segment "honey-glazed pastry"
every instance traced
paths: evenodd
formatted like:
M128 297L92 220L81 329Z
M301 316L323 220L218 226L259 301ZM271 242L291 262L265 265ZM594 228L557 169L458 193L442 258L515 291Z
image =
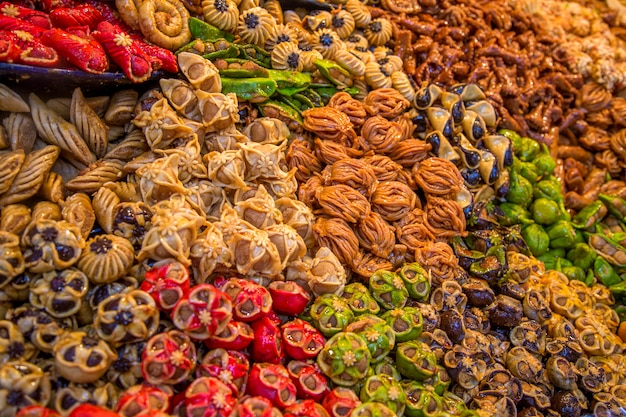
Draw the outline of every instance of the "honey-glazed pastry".
M402 96L410 102L414 100L416 92L413 80L403 71L395 71L390 75L392 83L393 88L397 90Z
M192 208L187 205L182 197L179 196L168 201L164 201L152 207L155 213L151 220L151 228L147 231L143 240L141 249L137 255L137 260L141 262L147 259L160 260L168 258L175 258L186 266L190 265L189 256L191 244L197 239L198 230L206 221L203 217L199 216Z
M140 128L131 128L130 132L123 137L118 143L113 144L109 144L108 151L104 157L104 159L116 159L118 160L129 161L147 151L150 149L143 132Z
M40 137L48 144L57 146L63 151L80 163L84 165L88 165L96 159L77 129L74 125L66 121L53 111L35 94L31 93L29 96L32 117Z
M394 249L396 241L395 230L382 216L373 210L368 216L360 220L355 226L354 231L361 247L371 252L375 255L382 258L387 258Z
M215 185L211 181L199 179L195 179L188 182L185 186L189 192L185 197L190 206L200 214L204 216L209 220L215 220L219 219L222 208L227 200L225 192L223 188Z
M30 272L39 273L50 271L55 269L62 270L74 264L80 256L84 247L84 240L78 227L63 220L58 221L52 220L39 220L31 223L23 233L21 242L24 249L24 258L26 263L26 267Z
M239 121L239 113L237 97L233 92L225 95L221 93L209 93L199 90L195 92L198 99L198 106L201 116L201 121L207 132L214 132L226 129L230 126Z
M2 194L9 190L14 180L18 174L25 160L26 156L25 151L21 149L0 154L0 194Z
M135 109L139 96L138 91L133 89L125 89L116 92L111 97L106 111L104 115L104 120L108 125L123 126L132 120L135 115Z
M20 236L31 221L31 210L28 206L21 204L11 204L3 207L0 217L0 231L5 231Z
M316 220L313 226L313 230L317 241L320 247L327 247L336 255L338 260L343 264L350 265L357 256L359 251L359 244L358 239L349 224L345 221L339 218L329 218L320 216Z
M208 223L206 229L199 234L197 238L192 244L190 251L190 255L194 276L198 283L203 283L207 282L212 273L219 267L230 267L232 263L232 252L228 246L224 244L224 238L221 230L212 223Z
M193 138L182 147L178 147L174 149L163 150L165 155L172 155L176 154L178 157L178 176L181 182L185 184L194 179L207 179L207 169L202 160L202 156L200 144L196 138Z
M16 415L20 409L23 409L29 406L38 406L45 407L51 399L51 384L49 376L38 366L30 362L22 360L10 361L0 366L0 410L2 410L2 417L7 417Z
M190 41L192 37L188 22L190 15L183 3L179 0L148 0L141 2L138 8L138 20L139 28L145 37L151 42L157 45L172 51L176 50Z
M221 79L218 70L212 62L195 53L187 52L182 52L178 54L178 62L180 69L192 86L199 90L209 93L219 93L222 89Z
M325 185L333 185L344 184L356 190L360 193L369 198L377 187L378 183L375 172L369 164L360 159L346 158L335 162L331 165L326 166L322 172L322 178Z
M195 93L195 89L187 82L183 80L171 78L164 78L159 80L159 84L164 95L168 100L174 109L179 112L180 115L196 121L201 121L201 117L200 110L198 106L198 98Z
M330 107L337 108L347 115L351 123L356 127L361 127L366 120L367 114L362 102L354 98L346 92L338 92L332 96L327 105Z
M435 236L427 225L426 214L421 208L415 208L403 218L393 224L396 230L397 241L406 246L408 251L412 254L419 247L425 242L435 242Z
M206 22L227 32L233 32L237 25L239 17L239 10L236 3L231 0L202 0L202 14Z
M104 122L88 104L79 86L73 91L70 109L70 122L75 125L78 131L87 144L90 150L95 154L97 158L102 158L106 152L108 144L108 127Z
M317 190L316 195L317 200L323 211L326 215L339 218L349 223L355 223L369 215L371 208L367 198L357 190L345 184L331 185L325 186Z
M153 162L142 165L135 173L139 178L139 189L142 196L143 200L149 204L153 204L167 199L176 194L185 195L187 192L182 182L180 181L178 173L179 162L179 155L175 154L160 158Z
M264 229L278 223L282 223L282 216L280 211L276 209L273 197L267 191L263 185L260 185L255 194L251 197L241 201L237 201L235 205L235 210L242 219L257 228Z
M301 51L300 55L300 59L302 62L302 70L306 72L314 72L317 70L317 66L316 66L314 61L324 59L321 53L310 46L305 46L301 43L299 43L299 47Z
M302 202L298 200L284 197L276 200L275 205L282 215L283 223L290 226L302 237L308 248L312 248L315 242L312 226L314 222L314 216L309 207L308 207Z
M271 279L278 276L282 269L282 265L280 255L275 245L270 239L266 231L254 228L242 230L230 236L226 242L233 255L233 265L237 270L238 273L246 275L255 275L260 274Z
M38 195L43 199L55 203L59 203L65 199L66 190L63 183L63 178L55 172L51 171L46 175L44 182L38 192Z
M451 162L445 159L436 157L431 157L419 163L413 175L419 187L427 193L440 196L453 195L459 191L464 181L457 167Z
M365 152L371 151L382 154L389 154L392 150L396 148L399 143L402 139L403 132L399 124L388 120L381 116L372 116L366 120L361 129L361 146Z
M387 181L378 184L370 199L371 203L371 210L378 213L386 220L390 222L394 222L403 218L417 206L417 195L405 184L399 181Z
M322 164L312 150L312 145L310 141L298 138L290 144L286 155L286 159L289 169L296 169L296 173L295 175L298 182L306 182L314 173L318 173L322 171Z
M245 176L245 163L241 149L236 151L217 152L211 152L204 155L203 160L207 163L208 175L209 179L216 185L235 190L247 186L244 180Z
M63 219L79 228L82 236L85 240L89 235L95 222L96 218L90 198L84 193L77 193L70 196L61 203Z
M112 282L117 280L125 275L132 265L134 261L134 248L130 241L122 237L111 234L101 234L93 237L86 241L85 248L80 257L77 264L78 269L84 272L89 279L94 284L103 284Z
M410 106L410 102L400 94L400 92L392 88L384 88L371 91L367 96L363 104L365 109L370 116L378 115L391 120L395 118L405 111Z
M139 30L139 15L138 8L141 2L140 0L116 0L115 2L117 11L119 12L120 16L124 22L134 30Z
M10 147L13 151L20 149L24 150L25 154L31 152L37 137L37 129L30 114L26 113L17 113L13 112L3 120L2 124L6 130L6 133Z
M397 163L389 157L384 155L373 154L365 156L360 160L368 164L378 182L387 181L393 181L398 179L398 175L402 170L402 166Z
M59 339L53 350L55 364L55 368L59 375L71 382L80 383L91 383L96 381L104 375L111 365L116 356L107 343L98 337L87 333L83 331L71 331L63 334Z
M374 255L373 253L361 251L353 261L350 266L353 272L361 277L362 280L367 280L377 271L391 271L394 269L394 265L387 259Z
M298 38L296 32L293 27L293 25L288 25L280 23L273 27L271 32L265 43L264 49L270 53L275 47L281 43L293 43L298 47Z
M175 110L170 106L166 98L162 98L155 103L150 109L150 111L143 111L134 118L132 122L136 126L142 129L147 142L151 149L164 149L170 147L176 142L183 142L192 138L193 131L189 126L185 125L184 121L177 115Z
M112 190L119 197L120 201L131 202L137 202L141 201L141 196L139 192L138 184L135 182L118 181L116 182L109 182L104 184L103 187Z
M405 168L410 169L417 166L416 164L429 158L429 153L432 149L432 145L423 140L411 138L397 142L395 146L388 154L391 159Z
M252 141L257 143L278 145L284 142L288 138L290 137L291 133L286 123L276 118L264 117L256 119L253 121L243 129L242 133Z
M330 28L332 16L330 12L325 10L312 10L311 12L303 16L301 20L303 27L311 32L326 28Z
M14 278L24 272L25 264L19 244L19 236L8 231L0 230L0 288L5 286Z
M364 29L364 35L367 39L370 45L377 46L384 45L390 40L393 33L393 29L391 21L385 18L380 18L372 19L368 25Z
M276 25L276 21L269 11L261 7L253 7L242 11L239 16L239 19L237 27L237 32L243 43L254 44L258 46L263 47L270 35L273 27Z
M353 17L357 28L366 28L372 20L371 14L367 6L359 0L348 0L345 4L345 10L349 12Z
M17 173L14 177L8 188L4 193L0 195L0 206L4 206L17 203L23 201L36 194L45 179L47 174L57 160L60 150L57 146L50 145L32 152L25 157Z
M458 259L454 254L450 245L444 242L424 242L415 250L415 261L427 270L432 280L432 286L437 287L442 285L442 283L449 281L453 283L461 282L468 276L465 272L458 264Z
M32 282L29 298L30 303L35 307L43 309L52 316L56 318L63 318L71 316L79 311L83 303L89 287L89 282L85 274L72 266L62 271L51 271L43 273L41 277Z
M71 191L89 193L94 193L107 182L113 182L119 180L123 175L124 164L121 160L101 159L80 171L79 175L65 183L65 188Z
M315 296L319 296L323 294L341 294L347 281L346 271L333 251L327 247L320 247L313 258L309 268L306 273L306 282L307 286Z
M352 124L348 116L336 108L326 106L324 107L317 107L306 110L302 112L304 128L316 135L323 140L330 140L339 143L344 143L355 138L356 134L353 129Z
M281 42L271 49L271 60L273 69L301 72L305 66L301 56L301 51L296 42Z
M278 223L264 229L268 232L269 240L273 242L277 249L282 262L281 266L281 270L283 270L292 262L305 256L307 251L307 246L303 239L294 228L284 223Z
M360 57L350 51L344 49L340 49L335 52L333 58L334 61L347 71L354 76L364 76L366 67L365 64Z
M3 111L9 112L28 113L30 110L29 106L20 95L5 84L0 83L0 110Z
M113 346L118 346L128 343L134 343L147 340L156 332L159 322L159 313L154 300L148 293L140 290L134 290L129 292L112 295L98 304L98 309L93 323L98 336Z

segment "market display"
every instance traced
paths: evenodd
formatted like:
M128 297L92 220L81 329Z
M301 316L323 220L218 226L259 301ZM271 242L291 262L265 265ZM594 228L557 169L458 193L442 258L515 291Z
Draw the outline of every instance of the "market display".
M121 70L133 84L106 91L78 87L54 96L8 81L0 87L0 417L63 416L355 416L620 416L626 414L626 210L623 11L616 2L514 1L481 2L381 1L296 2L215 0L73 1L4 2L0 4L0 63L66 68L98 74Z

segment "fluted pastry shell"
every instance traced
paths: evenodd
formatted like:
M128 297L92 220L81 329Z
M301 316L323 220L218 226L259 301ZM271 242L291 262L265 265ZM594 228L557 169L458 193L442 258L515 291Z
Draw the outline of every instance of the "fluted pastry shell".
M92 152L99 158L103 157L107 150L108 142L108 127L105 123L89 105L81 90L78 86L73 92L70 107L70 122L74 124Z

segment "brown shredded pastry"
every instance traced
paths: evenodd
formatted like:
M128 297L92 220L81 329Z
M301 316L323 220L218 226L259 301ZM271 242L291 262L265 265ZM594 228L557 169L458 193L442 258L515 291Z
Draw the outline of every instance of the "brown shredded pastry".
M296 169L296 173L295 175L298 182L305 182L315 173L321 172L322 168L322 163L315 154L309 141L302 139L295 139L290 145L286 157L287 162L290 169Z
M373 151L377 153L387 154L393 150L402 139L403 131L398 123L390 121L381 116L372 116L367 119L361 128L362 146L365 151Z
M369 215L358 222L354 230L357 237L362 248L372 252L375 255L382 258L387 258L395 248L395 229L379 214L373 211Z
M347 92L338 92L332 96L327 105L327 106L335 108L341 111L347 115L351 122L355 127L359 127L363 125L367 116L367 113L362 102L354 98Z
M316 197L319 204L326 215L336 217L350 223L354 223L368 216L371 210L370 204L366 198L358 191L347 185L339 184L335 185L325 186L318 190Z
M622 97L613 97L611 101L610 108L611 115L614 123L621 127L626 127L626 99Z
M399 141L389 154L389 156L392 160L406 168L412 168L416 163L424 160L429 157L429 153L432 149L432 145L420 139L411 139L413 138Z
M378 88L369 92L364 101L364 107L368 114L372 116L378 115L388 119L392 119L398 116L410 106L410 102L397 90L393 88Z
M618 154L623 161L626 161L626 129L622 129L611 135L610 140L610 148L617 154Z
M344 143L353 139L356 135L354 131L349 117L340 110L335 108L326 106L327 107L315 107L302 112L304 128L321 138L334 141L340 143Z
M407 251L412 254L425 242L433 242L436 240L435 236L427 226L426 223L426 213L420 208L415 208L400 220L394 223L394 225L398 242L399 242L407 247Z
M373 167L362 159L346 158L327 166L322 173L324 184L331 185L344 184L358 191L366 197L370 196L374 191L378 183Z
M608 90L604 86L594 82L588 82L580 89L576 98L576 106L582 108L590 112L597 112L608 107L611 101L612 95L610 91Z
M339 261L344 264L351 265L357 257L359 253L359 243L358 239L348 223L341 219L337 218L330 218L321 216L316 219L313 229L315 236L320 247L328 247L336 256Z
M316 195L319 189L323 188L323 183L322 179L320 175L313 175L304 183L300 184L298 191L298 200L304 203L311 208L315 208L319 207Z
M355 258L351 267L354 272L361 277L362 281L367 282L369 279L376 271L381 270L389 271L393 270L394 266L391 262L386 259L367 252L359 252L358 256Z
M378 213L386 220L390 222L398 221L408 214L412 210L417 207L417 195L405 184L399 181L386 181L379 184L375 191L371 197L371 204L372 210Z
M431 286L436 287L440 286L445 281L463 281L466 277L466 273L458 264L458 259L449 245L444 242L425 242L415 250L415 261L419 262L428 272L431 279Z
M397 163L389 157L384 155L373 154L371 155L364 156L361 160L369 164L373 170L377 180L380 182L387 181L392 181L397 179L400 171L402 171L402 166Z
M624 161L620 161L620 159L618 155L610 149L608 149L601 152L595 153L594 157L594 161L597 166L604 168L613 176L619 176L623 172L624 168Z
M459 203L454 200L450 200L438 197L429 196L425 209L427 217L426 225L437 238L445 237L462 236L466 235L466 219L462 208Z
M589 126L585 133L579 138L580 144L586 148L595 151L603 151L610 148L610 137L605 130L593 126Z
M457 193L463 183L463 179L457 167L451 162L445 159L437 157L431 157L419 163L418 167L414 172L414 179L422 190L429 194L444 196Z
M337 161L345 158L354 157L359 157L363 152L358 149L346 146L340 143L337 143L331 140L324 140L317 138L314 140L315 148L315 154L319 160L328 165L331 165Z

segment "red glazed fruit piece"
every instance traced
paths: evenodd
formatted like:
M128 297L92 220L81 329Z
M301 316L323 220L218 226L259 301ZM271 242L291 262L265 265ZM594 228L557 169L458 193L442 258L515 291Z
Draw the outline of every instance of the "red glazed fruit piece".
M119 414L109 410L90 404L81 404L73 410L67 417L119 417Z
M252 367L248 379L247 391L250 395L263 397L270 400L274 406L283 409L291 405L295 404L297 396L297 390L290 378L287 369L283 366L278 364L264 363L255 363Z
M21 47L18 44L18 40L17 36L13 32L4 30L0 30L0 61L2 62L13 63L18 61L22 51Z
M88 4L81 4L71 7L58 7L50 12L50 19L55 26L64 29L75 26L88 26L90 30L95 30L100 22L104 20L104 18L101 12L93 6Z
M243 350L251 344L254 338L254 335L252 327L246 323L235 320L231 320L222 332L213 336L205 341L205 345L211 349L220 348L231 350Z
M267 399L259 396L247 396L239 401L233 409L230 417L283 417L279 409L273 406L271 402Z
M21 6L14 4L11 2L2 2L0 5L0 12L5 15L11 16L42 28L47 29L51 28L51 21L49 16L44 12Z
M228 417L236 403L236 399L233 395L232 391L222 382L218 379L213 377L202 377L193 381L189 386L185 392L185 406L186 416L191 417L197 416L218 417Z
M281 362L284 357L282 338L280 329L269 317L265 316L251 324L254 334L254 338L251 345L251 357L256 362L267 362L276 364Z
M146 410L166 411L169 407L169 394L159 388L144 384L132 386L121 394L116 405L116 412L124 417L134 417Z
M87 37L78 36L76 32L72 33L58 28L53 28L43 33L40 39L43 44L54 49L65 59L78 68L89 73L100 74L107 70L109 66L109 60L102 46L96 41Z
M268 290L264 287L252 281L238 278L230 278L220 289L230 296L233 303L233 315L235 319L247 322L255 321L271 311L272 307L272 298Z
M199 284L191 289L188 295L182 299L171 312L172 321L177 328L183 331L195 340L205 340L224 331L232 318L232 303L230 297L212 285L210 284Z
M301 314L305 309L311 298L310 296L303 287L292 281L274 281L269 284L268 289L273 301L273 310L281 314L296 316Z
M155 263L145 274L145 279L139 288L149 293L155 301L159 310L166 312L171 311L180 300L189 292L190 286L190 282L188 270L183 264L173 259L166 259Z
M283 417L330 417L328 411L320 404L312 400L308 399L300 402L289 407L284 410Z
M291 358L299 360L311 359L315 358L324 346L325 342L324 336L314 327L309 323L300 319L295 319L282 325L281 331L285 353Z
M206 377L208 376L217 378L228 386L236 397L240 394L244 392L245 390L250 364L246 356L239 351L227 350L219 348L210 351L205 355L196 371L196 377Z
M152 337L147 343L142 355L142 373L146 381L154 385L162 384L173 385L183 381L194 371L196 360L196 355L195 346L188 335L180 331L174 330L164 333L160 333Z
M355 392L348 388L344 387L334 387L325 397L322 401L322 405L329 413L333 417L345 417L349 416L353 409L362 403Z
M330 389L328 385L328 381L317 365L311 362L292 360L287 365L287 369L290 376L296 387L298 398L313 400L320 403L324 397L329 393Z
M55 411L45 407L37 405L28 406L20 410L14 417L61 417L61 415Z

